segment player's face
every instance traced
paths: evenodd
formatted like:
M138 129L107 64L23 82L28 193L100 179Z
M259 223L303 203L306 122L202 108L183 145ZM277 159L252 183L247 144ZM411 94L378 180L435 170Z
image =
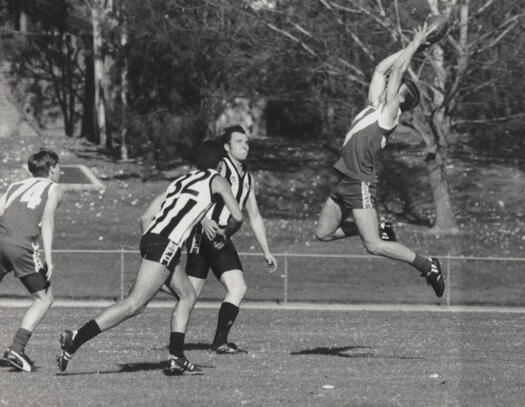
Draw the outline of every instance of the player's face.
M54 181L58 183L60 178L61 172L60 164L58 163L54 166L56 167L51 167L49 171L49 178Z
M226 151L235 159L242 162L247 158L249 151L249 142L248 137L246 134L238 132L234 132L231 136L229 143L225 145Z

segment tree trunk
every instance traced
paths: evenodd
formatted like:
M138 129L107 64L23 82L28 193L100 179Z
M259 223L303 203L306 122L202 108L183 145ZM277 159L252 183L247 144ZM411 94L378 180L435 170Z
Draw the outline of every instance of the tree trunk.
M95 5L92 7L93 37L94 71L95 95L95 108L97 120L97 125L99 133L100 144L105 146L111 149L112 144L111 139L108 135L106 121L105 80L104 58L102 48L102 30L101 25L104 12L104 6L101 1L97 1Z
M86 69L83 102L83 111L82 120L81 137L83 137L87 140L95 144L100 144L100 137L98 132L95 105L95 88L94 65L92 54L88 52L85 55L85 63Z
M121 95L121 141L120 150L121 160L125 161L129 160L128 153L126 135L127 137L127 61L128 60L124 59L121 70L121 87L120 91ZM127 35L126 31L124 27L122 27L121 34L121 47L124 48L127 43Z
M449 193L448 183L446 177L446 158L442 156L441 152L439 150L435 153L429 153L425 159L429 173L430 185L432 190L436 213L435 222L433 226L433 230L454 233L459 232L455 222Z

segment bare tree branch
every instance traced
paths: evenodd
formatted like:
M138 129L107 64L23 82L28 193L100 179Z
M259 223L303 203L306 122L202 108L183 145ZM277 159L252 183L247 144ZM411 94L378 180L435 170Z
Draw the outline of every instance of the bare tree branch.
M472 17L475 17L481 14L482 13L491 6L494 2L494 0L488 0L484 3L486 4L481 5L472 15Z
M507 35L510 31L514 29L514 28L519 22L517 19L516 20L512 22L510 26L508 27L493 40L490 43L483 47L478 49L476 53L479 53L493 47Z
M270 23L266 22L263 21L264 24L271 29L277 32L293 41L297 43L311 55L317 58L318 54L310 47L298 38L288 32L277 27Z

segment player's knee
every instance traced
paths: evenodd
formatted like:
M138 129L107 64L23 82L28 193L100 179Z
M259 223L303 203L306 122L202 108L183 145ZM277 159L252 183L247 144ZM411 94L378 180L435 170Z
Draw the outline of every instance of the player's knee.
M382 242L381 240L375 240L373 241L363 241L363 244L368 253L374 255L383 255Z
M197 299L197 295L196 291L191 284L189 284L183 288L178 294L179 298L179 301L185 302L189 304L193 304L195 303Z
M146 308L147 302L139 298L134 298L132 295L122 300L122 305L125 311L124 311L127 316L135 316L141 314L144 310Z
M316 239L320 241L326 242L330 240L330 233L329 233L321 228L318 227L316 230L315 235Z
M46 308L50 308L54 301L54 297L52 291L50 290L46 291L42 290L34 294L34 300L38 302L41 306Z
M239 281L231 287L230 287L229 291L231 295L237 297L241 299L246 295L248 288L245 282L243 281Z

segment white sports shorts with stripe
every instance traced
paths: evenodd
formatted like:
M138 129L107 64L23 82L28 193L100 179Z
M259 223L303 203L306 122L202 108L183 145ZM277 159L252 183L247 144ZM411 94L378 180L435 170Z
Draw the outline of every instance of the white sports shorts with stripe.
M332 192L330 198L339 205L344 213L353 209L364 209L375 208L376 204L376 184L353 179L342 175Z

